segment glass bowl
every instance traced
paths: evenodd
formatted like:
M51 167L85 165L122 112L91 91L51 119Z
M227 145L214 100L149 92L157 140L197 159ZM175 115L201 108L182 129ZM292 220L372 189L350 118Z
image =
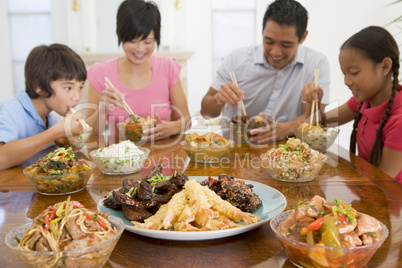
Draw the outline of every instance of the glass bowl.
M324 155L324 159L320 161L309 163L301 163L283 162L273 161L266 158L265 153L260 156L261 162L262 167L268 169L272 177L277 180L291 182L299 182L310 181L316 178L320 170L327 159L327 156Z
M59 175L36 175L30 174L26 171L31 167L24 168L23 172L30 181L35 187L38 192L42 194L49 195L61 195L74 193L84 189L88 181L92 175L94 169L96 165L92 161L85 160L90 167L90 169L88 170L75 173L71 173Z
M208 146L209 147L194 147L190 145L185 141L181 141L180 143L182 147L192 162L205 163L220 163L223 159L227 158L230 150L233 145L233 142L229 141L224 145L216 145L212 147Z
M81 134L80 135L68 138L69 137L63 137L55 141L55 144L60 147L66 147L64 148L71 147L72 147L74 151L76 151L80 149L85 145L89 138L91 134L92 130L92 127Z
M117 123L117 126L119 131L124 137L133 142L138 142L141 140L144 128L145 129L147 129L152 127L155 126L155 121L156 120L152 119L150 124L146 123L147 122L142 123L138 123L134 124L135 123L129 123L130 121L129 119L123 122Z
M281 234L280 229L280 225L293 210L288 210L274 217L270 222L271 229L274 231L276 237L279 241L292 263L298 267L352 267L356 268L361 267L365 267L369 261L385 240L389 233L388 229L384 224L380 222L382 229L380 232L381 239L373 244L354 247L331 247L315 245L312 245L292 239Z
M143 152L143 154L135 153L131 153L125 156L98 156L97 154L98 150L91 151L90 155L102 173L112 175L116 175L129 174L134 173L140 171L143 166L145 161L151 151L147 148L141 147L136 147Z
M31 222L14 227L6 236L5 241L6 244L19 259L28 267L35 267L39 268L48 267L103 267L107 262L125 227L123 220L115 216L109 215L108 219L112 226L117 229L117 233L106 241L90 246L71 250L59 251L28 251L17 248L18 243L15 237L21 240L21 239L25 230L31 227L33 222Z
M340 130L336 128L323 128L324 132L318 132L308 131L303 133L297 129L296 131L295 129L295 134L296 138L298 138L302 141L306 143L310 146L310 148L317 150L321 152L326 152L327 149L333 144L336 139L338 135Z

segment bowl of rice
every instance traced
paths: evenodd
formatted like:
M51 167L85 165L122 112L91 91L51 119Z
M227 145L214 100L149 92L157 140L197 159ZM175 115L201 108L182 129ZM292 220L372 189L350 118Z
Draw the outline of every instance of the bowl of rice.
M127 140L105 147L101 147L98 149L90 152L90 155L102 173L112 175L116 175L129 174L134 173L140 171L150 152L148 148L138 147L132 142Z
M261 155L261 161L262 167L269 170L271 177L277 180L291 182L299 182L310 181L314 179L318 176L320 170L324 164L327 158L327 156L316 150L310 148L308 144L303 142L299 139L295 138L289 138L285 144L281 144L278 148L272 148L265 153Z

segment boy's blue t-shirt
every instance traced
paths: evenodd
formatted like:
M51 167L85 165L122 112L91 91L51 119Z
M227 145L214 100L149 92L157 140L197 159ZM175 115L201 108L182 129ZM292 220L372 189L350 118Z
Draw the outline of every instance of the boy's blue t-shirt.
M51 114L48 115L48 128L46 126L44 122L37 112L30 98L26 92L18 94L4 103L0 109L0 141L5 143L30 137L38 134L42 132L58 123L58 120L55 115ZM54 145L53 141L47 147Z

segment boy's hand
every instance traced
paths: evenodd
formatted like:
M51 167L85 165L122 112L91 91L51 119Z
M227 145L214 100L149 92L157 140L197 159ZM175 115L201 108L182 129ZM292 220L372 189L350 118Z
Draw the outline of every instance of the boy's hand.
M323 92L322 88L318 87L319 86L316 87L314 82L310 82L305 85L304 86L302 90L301 97L304 101L308 103L312 103L312 101L316 101L314 102L319 103L321 100L323 96Z
M240 101L244 99L244 95L245 93L244 91L240 89L231 82L227 82L221 86L221 88L218 92L214 97L217 103L220 104L226 103L231 106L234 107L239 107L240 103Z
M63 136L67 136L67 137L80 135L84 132L84 128L83 127L79 121L80 119L84 119L82 114L79 112L74 113L70 112L69 112L64 119L57 124L61 126L63 130L64 134Z

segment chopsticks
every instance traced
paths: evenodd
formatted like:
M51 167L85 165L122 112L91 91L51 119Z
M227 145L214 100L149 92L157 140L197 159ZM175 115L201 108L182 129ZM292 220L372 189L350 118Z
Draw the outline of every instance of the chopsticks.
M319 125L319 104L317 103L313 100L312 104L310 120L310 125L312 125L312 123L314 115L315 109L316 111L316 122L317 128ZM319 69L315 69L314 72L315 83L315 87L317 87L318 83Z
M79 121L83 127L85 129L83 130L87 130L91 128L90 127L84 120L85 119L79 119ZM76 113L76 110L74 108L70 107L69 108L72 113Z
M129 115L135 115L134 113L125 100L123 98L122 102L123 100L123 105L125 110L127 111ZM118 89L117 88L113 86L113 85L107 76L106 78L105 76L105 79L107 83L105 83L105 86L113 88L114 88Z
M231 76L232 83L234 83L237 88L238 86L238 85L236 77L234 72L230 72L230 76ZM243 100L241 100L241 104L242 110L245 116L246 115L247 115L244 105Z

